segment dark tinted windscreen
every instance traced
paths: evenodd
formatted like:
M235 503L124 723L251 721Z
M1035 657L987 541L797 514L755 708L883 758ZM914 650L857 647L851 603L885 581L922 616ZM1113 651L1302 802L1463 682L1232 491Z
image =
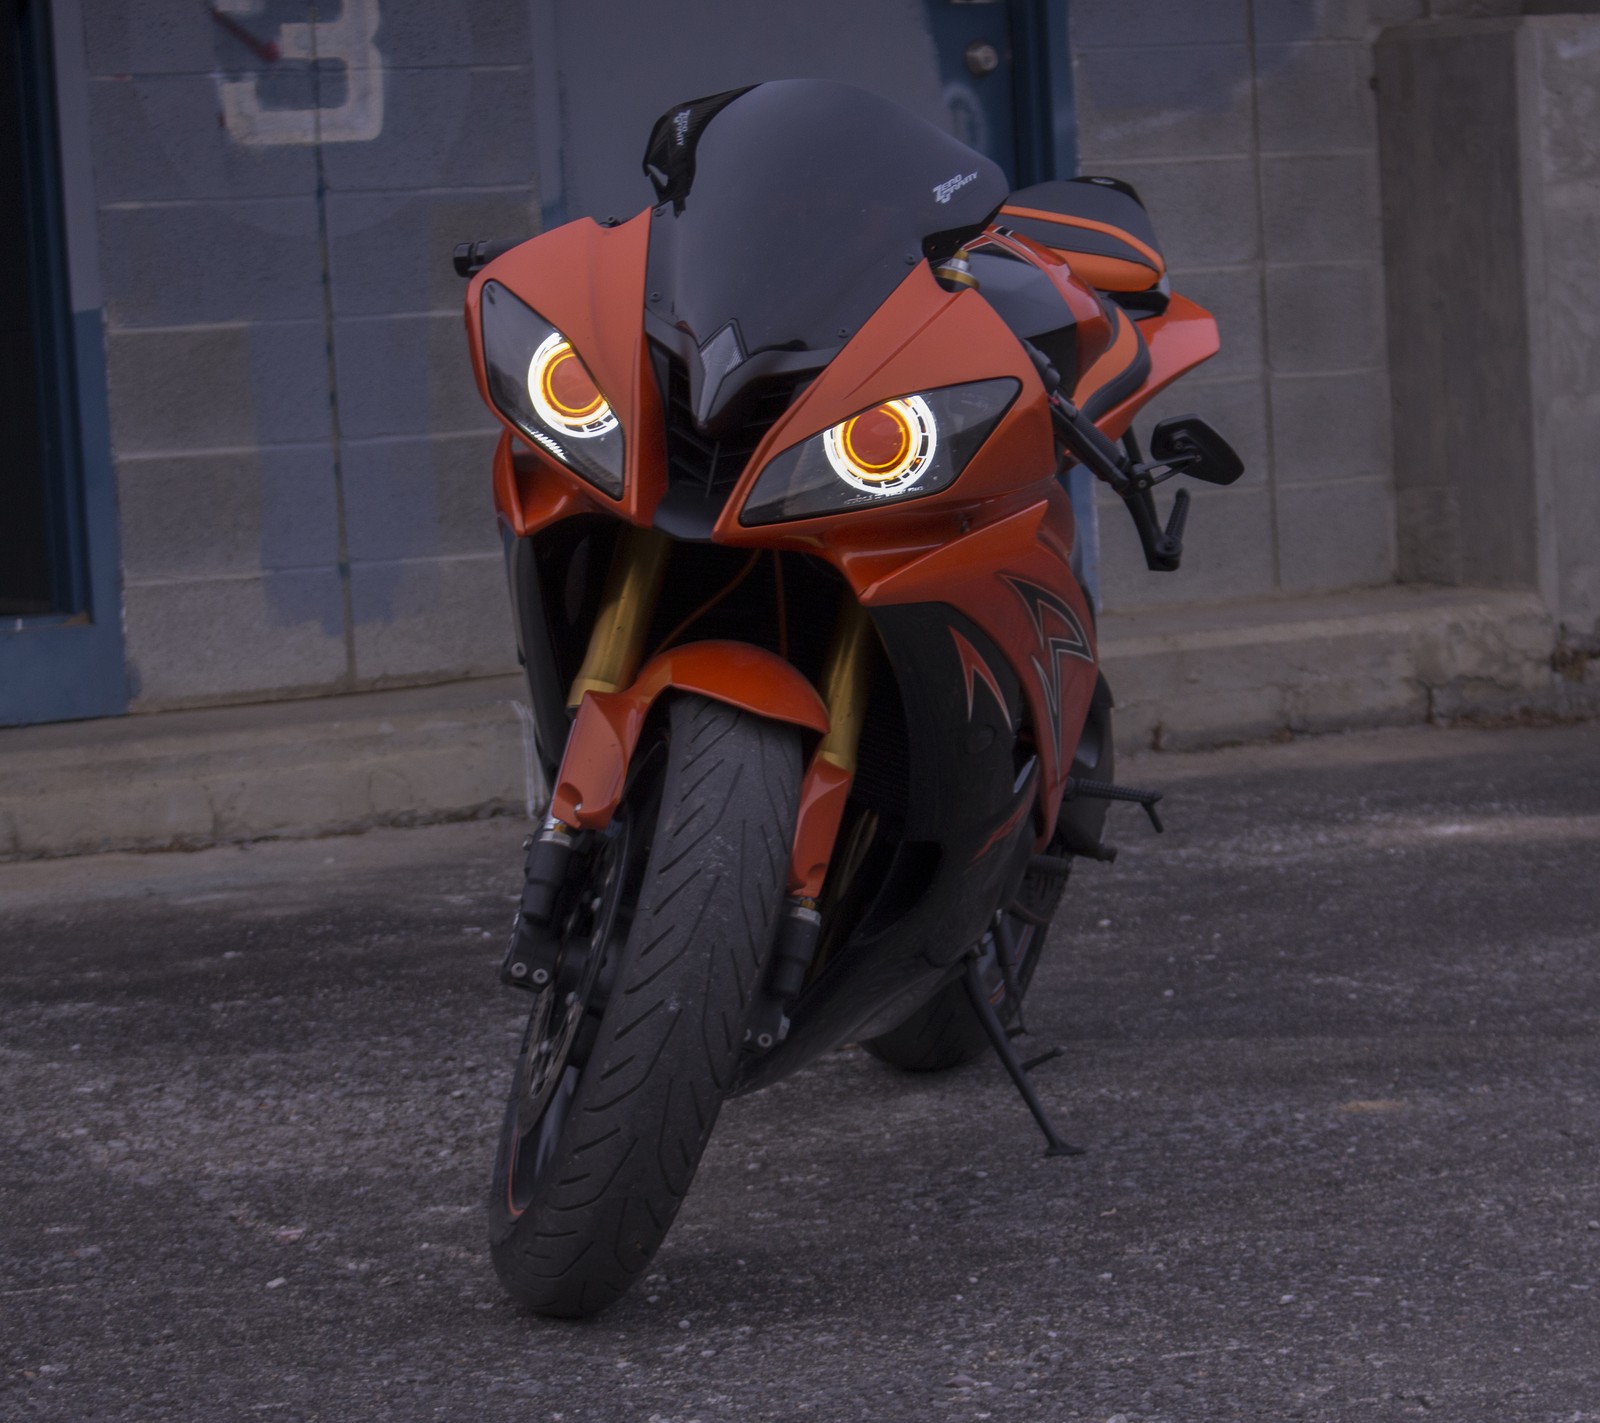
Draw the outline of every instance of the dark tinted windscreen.
M834 349L857 330L924 256L925 246L953 247L980 230L1007 195L1006 180L994 163L899 106L868 92L830 81L794 80L760 84L703 113L716 100L684 105L663 117L652 139L646 167L665 198L652 217L648 288L651 312L690 331L701 344L735 319L746 355L767 349Z

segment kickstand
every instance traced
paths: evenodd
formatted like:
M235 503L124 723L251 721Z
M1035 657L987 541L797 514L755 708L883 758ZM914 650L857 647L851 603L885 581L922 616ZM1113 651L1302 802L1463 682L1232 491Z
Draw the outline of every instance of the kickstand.
M988 996L976 954L968 958L962 983L967 996L992 1045L1047 1140L1046 1157L1083 1154L1084 1148L1068 1143L1058 1136L1041 1103L1025 1068L1021 1062Z

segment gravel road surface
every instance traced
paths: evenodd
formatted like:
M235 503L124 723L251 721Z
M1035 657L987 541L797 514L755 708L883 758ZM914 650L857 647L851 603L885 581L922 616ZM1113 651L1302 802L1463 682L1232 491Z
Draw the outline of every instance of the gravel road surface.
M573 1326L528 1318L502 1297L485 1258L482 1199L521 1003L493 980L516 886L522 825L508 820L161 856L117 856L0 866L0 1420L439 1420L1089 1420L1140 1423L1291 1419L1575 1423L1600 1416L1600 726L1374 733L1128 762L1126 779L1166 786L1169 835L1154 838L1131 806L1117 810L1118 863L1079 869L1029 1004L1033 1044L1066 1051L1038 1074L1041 1093L1089 1155L1052 1161L994 1061L937 1077L901 1077L851 1046L774 1090L728 1105L688 1202L645 1285L597 1320Z

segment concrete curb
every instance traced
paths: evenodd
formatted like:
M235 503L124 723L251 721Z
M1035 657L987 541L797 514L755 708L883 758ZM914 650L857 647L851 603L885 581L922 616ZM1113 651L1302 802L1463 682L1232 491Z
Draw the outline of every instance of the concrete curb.
M262 838L315 836L368 828L525 812L529 798L540 795L517 708L526 695L520 676L417 689L243 707L176 712L0 731L0 859L120 850L167 850Z
M0 731L0 860L128 850L168 850L263 838L316 836L370 828L525 812L543 797L518 709L526 694L519 676L389 692ZM1106 616L1101 627L1104 664L1117 701L1117 737L1122 748L1196 748L1293 731L1320 731L1531 711L1592 714L1600 710L1600 684L1566 682L1552 670L1553 624L1536 597L1527 593L1390 588L1330 597Z
M1118 746L1187 749L1265 737L1282 731L1309 732L1521 713L1591 715L1600 710L1600 684L1569 682L1552 669L1557 634L1549 614L1534 593L1402 586L1312 598L1107 615L1101 625L1102 661L1116 700Z

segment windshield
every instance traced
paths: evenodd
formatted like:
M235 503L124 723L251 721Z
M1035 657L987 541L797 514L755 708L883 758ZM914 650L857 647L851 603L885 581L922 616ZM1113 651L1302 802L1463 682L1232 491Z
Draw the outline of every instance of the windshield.
M831 81L786 79L682 105L664 115L653 132L645 163L661 201L651 220L647 310L706 348L733 321L738 345L724 334L704 354L707 362L729 371L761 350L834 351L852 336L925 255L942 256L981 231L1008 194L999 166L910 112L869 92Z

